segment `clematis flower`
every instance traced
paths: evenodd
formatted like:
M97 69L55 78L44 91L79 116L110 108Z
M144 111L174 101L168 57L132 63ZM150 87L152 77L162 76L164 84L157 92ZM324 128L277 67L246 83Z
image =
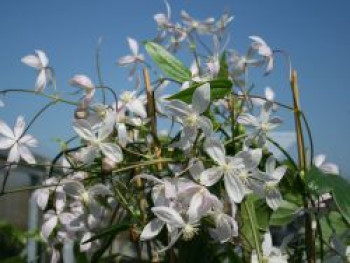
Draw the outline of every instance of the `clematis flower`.
M156 22L159 28L162 30L170 28L174 27L173 26L170 21L171 15L171 9L169 3L166 1L164 1L166 6L167 12L167 14L159 13L155 15L154 14L154 19Z
M117 163L121 162L123 158L123 153L119 146L114 143L108 142L104 142L113 131L115 119L110 117L111 118L107 118L97 130L97 137L95 132L88 121L81 119L74 122L73 128L78 135L89 143L87 147L82 149L82 154L85 162L89 163L93 161L99 151L100 151L107 157L111 160Z
M332 174L339 175L339 168L336 164L324 161L326 160L326 155L322 154L315 156L313 162L315 166L321 170L323 172L327 174Z
M47 206L50 195L51 194L55 194L55 207L60 210L62 210L65 205L65 194L64 194L62 186L58 186L59 182L56 177L52 177L47 179L42 183L44 187L36 190L33 194L38 206L39 206L41 210L45 210ZM47 185L55 185L53 186L47 187L49 186Z
M95 86L92 82L90 78L85 75L78 74L80 75L74 75L72 79L70 79L69 83L73 86L75 86L83 89L85 93L85 95L82 101L82 108L84 108L88 107L94 95L95 91Z
M206 20L202 21L197 20L190 16L186 11L182 10L180 15L183 21L187 26L188 27L187 29L189 32L194 31L198 32L200 34L206 34L210 33L212 29L215 22L214 18L207 18Z
M189 105L179 100L173 100L169 102L166 108L170 116L175 117L183 126L183 139L187 140L191 142L195 139L199 128L201 129L206 136L210 136L213 130L211 121L206 117L201 115L206 111L210 103L210 87L209 83L206 83L197 88L193 94L192 100L192 104Z
M267 63L267 67L265 73L266 75L270 73L273 69L274 63L273 52L272 50L263 39L257 36L251 36L249 37L252 41L253 39L252 48L258 52L258 54L262 56Z
M230 216L224 213L219 211L214 211L213 214L215 226L215 228L210 228L209 231L210 236L216 241L222 243L228 242L232 237L238 236L238 225L236 221Z
M249 151L242 151L238 153L233 157L226 156L224 145L216 139L210 138L205 140L204 149L208 154L217 164L217 165L202 172L200 176L200 184L207 186L211 186L217 183L224 175L224 180L225 188L230 199L232 201L239 204L243 199L245 195L251 191L248 187L250 184L250 177L257 175L257 167L261 159L262 155L261 149L256 149Z
M134 113L142 118L146 118L147 117L147 113L145 107L142 97L137 97L136 91L124 91L119 97L118 105L118 109L122 109L124 107L131 112Z
M127 38L128 44L130 49L132 53L131 55L127 55L122 57L118 60L118 64L121 66L125 66L132 65L132 67L130 70L129 75L129 79L132 80L137 68L137 64L145 62L144 61L144 55L139 53L139 48L138 44L136 40L132 38Z
M244 113L239 116L237 120L237 122L248 127L252 127L255 131L248 137L251 139L255 139L257 136L257 141L259 146L263 146L266 142L266 136L268 132L278 127L282 122L282 120L278 117L274 117L270 118L270 116L273 104L268 102L261 107L261 110L260 115L258 118L248 113Z
M160 233L161 229L166 225L169 231L170 241L168 245L160 251L165 251L174 245L178 239L182 236L183 239L187 241L192 239L199 231L200 220L203 214L198 213L195 207L189 207L186 213L187 220L183 218L179 212L172 208L163 206L155 207L151 209L156 216L156 218L150 221L144 228L141 234L140 239L145 240L151 239Z
M213 29L212 30L213 32L219 36L222 36L225 30L228 26L230 22L234 19L234 17L229 15L228 13L224 13L220 18L215 24Z
M35 50L36 55L28 55L22 58L21 61L25 64L38 70L38 74L35 86L35 90L41 92L45 89L45 87L51 83L53 79L52 74L52 70L49 66L49 60L44 51L40 50Z
M262 185L260 184L256 185L255 189L260 196L265 196L267 205L272 209L276 210L280 205L283 199L281 194L277 186L280 181L285 174L287 170L287 166L283 165L276 168L276 161L274 157L270 156L266 162L266 169L265 173L261 173L264 184Z
M267 231L264 235L264 240L262 244L263 260L263 262L276 263L288 263L288 255L283 253L282 252L279 248L273 247L271 234ZM251 263L259 263L257 255L255 251L253 251L251 258Z
M37 147L38 143L36 139L32 136L27 134L22 134L25 130L25 122L23 117L19 116L14 127L13 132L6 123L0 120L0 135L2 135L0 138L0 149L10 149L9 156L8 154L7 162L12 163L18 163L21 158L30 164L35 164L36 162L34 157L28 148L29 147Z

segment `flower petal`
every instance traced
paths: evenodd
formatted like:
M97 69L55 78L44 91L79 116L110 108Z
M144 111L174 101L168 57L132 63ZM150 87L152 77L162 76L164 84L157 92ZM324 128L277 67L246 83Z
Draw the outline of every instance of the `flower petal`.
M15 142L16 141L12 139L7 137L0 137L0 149L7 149L11 147Z
M196 89L193 94L192 103L192 107L195 112L199 114L203 113L208 107L210 103L210 85L209 83L205 83L197 88Z
M236 203L240 203L243 199L246 193L246 191L245 187L243 183L240 179L233 175L225 175L224 178L225 188L230 199L231 200Z
M204 147L205 150L211 158L219 164L222 165L226 163L225 159L226 157L226 153L224 145L217 139L213 138L208 138L205 140Z
M48 219L42 226L42 230L41 233L44 239L47 240L55 227L56 227L58 220L57 216L55 215L54 215Z
M23 145L18 145L18 150L20 154L21 157L29 164L34 164L36 163L35 159L33 155L27 147Z
M40 50L35 50L35 52L36 52L40 62L41 63L41 67L43 68L48 66L49 62L49 60L44 51Z
M158 235L162 229L165 223L157 218L155 218L149 222L144 228L140 236L140 240L142 241L151 239Z
M223 174L223 169L220 167L212 167L202 172L200 176L200 184L207 186L211 186L218 182L221 178Z
M183 219L179 213L175 210L169 207L153 207L151 210L160 220L168 224L173 227L182 228L185 224L184 220Z
M15 138L14 135L13 131L11 129L4 121L0 120L0 134L1 134L9 138L13 138L13 139Z
M133 55L137 56L138 54L138 44L136 40L132 38L127 38L130 49L133 54Z
M95 139L95 136L92 131L92 128L89 122L83 119L79 119L74 122L73 127L74 131L82 138L85 140L90 141Z
M37 69L41 69L42 65L38 57L34 55L28 55L26 56L21 59L22 63L23 63L29 66Z
M101 143L99 146L100 149L103 154L108 158L114 162L118 163L122 161L123 159L123 154L121 148L117 145L113 143Z

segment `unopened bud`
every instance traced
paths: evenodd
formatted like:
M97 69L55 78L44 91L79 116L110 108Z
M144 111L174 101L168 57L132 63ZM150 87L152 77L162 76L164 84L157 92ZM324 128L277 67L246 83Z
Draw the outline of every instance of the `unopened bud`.
M88 117L89 113L86 109L78 108L75 110L74 117L77 119L86 119Z
M108 173L109 173L115 168L116 164L115 162L110 159L106 157L104 159L103 157L102 164L102 168L103 172Z

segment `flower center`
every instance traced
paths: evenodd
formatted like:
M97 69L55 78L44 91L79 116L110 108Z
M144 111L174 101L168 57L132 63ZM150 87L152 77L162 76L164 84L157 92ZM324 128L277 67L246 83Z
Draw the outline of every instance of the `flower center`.
M267 132L270 128L268 123L262 123L261 126L262 131Z
M268 181L270 182L266 182L265 185L265 190L266 192L270 192L274 190L275 188L276 190L277 183L272 181Z
M86 191L84 191L81 195L81 197L82 201L86 204L87 203L89 203L90 197L88 192Z
M127 91L125 91L120 97L120 98L124 103L128 103L132 101L133 99L133 94L131 92Z
M197 234L198 234L199 230L197 226L197 225L186 224L183 230L183 236L182 236L185 241L189 241L190 240Z
M187 126L191 126L192 127L196 125L197 121L198 118L196 114L190 114L192 115L188 115L185 119L185 124L186 122Z

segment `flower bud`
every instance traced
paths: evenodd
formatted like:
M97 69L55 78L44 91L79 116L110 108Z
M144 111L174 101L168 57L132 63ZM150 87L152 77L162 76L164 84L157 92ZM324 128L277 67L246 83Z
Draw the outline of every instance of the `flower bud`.
M75 111L74 115L75 119L86 119L88 117L89 113L86 109L81 108L77 108Z
M115 162L110 159L106 157L102 159L102 171L105 173L109 173L115 168L116 164Z

